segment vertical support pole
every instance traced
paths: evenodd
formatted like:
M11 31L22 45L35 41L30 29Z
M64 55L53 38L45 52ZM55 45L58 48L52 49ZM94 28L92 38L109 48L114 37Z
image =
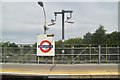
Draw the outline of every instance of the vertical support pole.
M6 47L4 47L4 63L6 63Z
M39 56L37 56L38 60L38 65L39 63L39 59L40 61Z
M101 46L99 44L99 65L101 62Z
M54 59L54 55L52 58L52 64L54 64L55 60Z
M107 52L108 54L107 43L106 45L106 64L107 62Z
M4 49L6 50L5 55L5 64L7 61L8 49L7 51L8 47L8 46Z
M23 49L25 49L23 45L22 48L22 63L26 62L25 61L25 57L28 55L25 55L25 50ZM28 57L30 56L27 57L28 61L29 63L29 61Z
M87 59L86 55L87 57L86 53L87 54L85 49L85 61L86 63Z
M5 58L3 57L2 46L2 41L0 44L0 54L1 52L0 57L1 55L0 62L4 61L1 59Z
M21 63L23 63L23 45L21 45L21 57L20 55L21 59Z
M91 62L91 43L90 45L90 49L89 47L90 51L89 54L90 52L90 64Z
M73 61L74 57L74 46L72 46L71 55L72 53L72 64L74 64L74 59Z
M120 49L118 45L117 49L118 47L118 63L119 65L120 55L119 49Z
M63 53L62 58L62 64L64 60L64 52L65 54L64 47L64 10L62 10L62 55Z

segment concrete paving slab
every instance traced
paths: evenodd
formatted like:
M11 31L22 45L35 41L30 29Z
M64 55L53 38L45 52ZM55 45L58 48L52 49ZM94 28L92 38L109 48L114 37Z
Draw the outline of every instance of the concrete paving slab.
M101 78L102 76L107 78L110 77L108 78L115 76L113 77L118 77L118 64L20 64L16 63L18 64L12 63L6 63L4 64L3 62L2 67L2 72L0 72L1 73L4 75L14 75L29 76L47 76L49 78L96 78L100 77Z

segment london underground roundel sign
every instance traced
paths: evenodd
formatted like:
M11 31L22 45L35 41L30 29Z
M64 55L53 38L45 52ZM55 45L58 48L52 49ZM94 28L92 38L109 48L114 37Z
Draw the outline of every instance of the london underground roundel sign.
M46 53L50 51L53 47L53 46L50 41L46 40L43 40L40 44L39 46L38 44L38 46L43 53ZM44 43L47 43L45 46Z
M37 35L37 56L55 56L55 45L54 36L53 36L46 34L40 34L42 35Z

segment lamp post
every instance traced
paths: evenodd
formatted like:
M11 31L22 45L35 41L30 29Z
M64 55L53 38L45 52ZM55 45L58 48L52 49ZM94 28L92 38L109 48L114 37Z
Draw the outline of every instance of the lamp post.
M45 9L43 3L44 2L38 2L38 4L43 8L44 16L44 21L45 19L44 23L44 27L43 25L44 30L44 34L46 34L46 32L48 29L48 27L46 25L46 16ZM47 64L48 60L47 62L48 58L46 57L44 57L46 61ZM39 58L38 57L38 59L39 59Z
M57 14L61 14L62 16L62 55L63 53L62 59L62 64L63 62L65 50L64 52L64 21L65 13L70 13L70 17L67 17L67 20L66 22L70 23L74 23L72 22L67 21L70 19L71 19L71 13L74 11L70 10L63 10L60 12L54 12L55 16L55 20L51 20L51 22L54 21L56 21L56 18Z
M46 25L46 16L45 9L43 3L44 2L38 2L38 4L43 8L44 16L44 20L45 18L43 29L44 27L44 34L46 34L46 30L48 30L48 27Z

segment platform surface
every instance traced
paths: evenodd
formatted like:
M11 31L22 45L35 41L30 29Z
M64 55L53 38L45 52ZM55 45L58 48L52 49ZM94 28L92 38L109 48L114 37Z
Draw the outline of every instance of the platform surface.
M28 64L12 63L0 63L0 64L2 67L2 69L0 73L3 75L10 75L25 76L45 76L49 78L119 78L118 73L119 75L118 64L36 64L38 63L34 64Z

